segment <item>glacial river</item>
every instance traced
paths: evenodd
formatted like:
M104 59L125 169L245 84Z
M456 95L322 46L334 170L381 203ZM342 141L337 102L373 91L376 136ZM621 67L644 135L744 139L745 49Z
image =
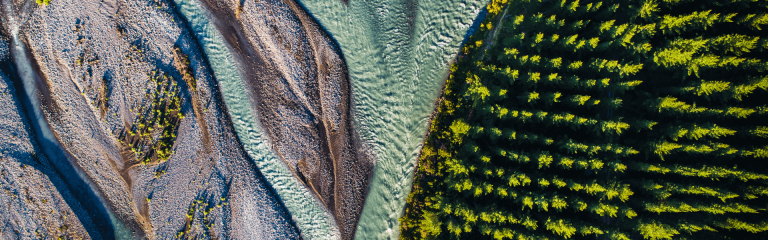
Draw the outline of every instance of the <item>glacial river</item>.
M356 239L398 239L399 219L402 215L406 199L410 191L415 162L428 126L429 116L434 109L434 103L447 75L450 62L454 59L466 33L488 1L450 0L431 1L401 0L351 1L346 5L340 0L306 0L301 2L338 43L346 60L353 88L352 93L354 108L354 123L364 140L377 158L376 168L364 209L356 233Z
M315 201L310 193L293 175L284 163L274 155L271 149L267 144L266 136L262 134L260 127L252 111L242 78L232 54L224 42L221 34L210 20L210 13L203 9L199 1L195 0L174 0L182 16L187 20L188 26L197 39L211 66L213 72L219 84L221 92L239 139L248 153L264 176L271 184L291 214L295 223L306 239L339 239L338 230L335 230L332 216L324 210L320 203Z
M433 111L434 102L446 77L450 62L454 59L465 34L488 1L451 0L423 2L387 0L366 2L350 0L348 6L339 0L300 1L339 44L346 59L353 89L354 125L378 161L367 199L356 234L356 239L396 239L398 235L398 219L402 214L406 198L410 190L414 164L426 131L429 114ZM174 0L207 56L220 87L239 139L262 173L280 196L306 239L338 239L332 218L300 183L293 176L284 163L274 156L259 128L242 83L242 77L219 33L209 21L209 14L204 11L197 0Z

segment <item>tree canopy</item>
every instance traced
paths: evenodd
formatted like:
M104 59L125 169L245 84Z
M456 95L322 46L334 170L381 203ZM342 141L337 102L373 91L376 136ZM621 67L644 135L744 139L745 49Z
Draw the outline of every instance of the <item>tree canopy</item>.
M737 239L765 237L768 230L765 201L768 196L768 94L768 33L762 29L768 24L768 0L707 1L671 0L580 1L494 0L488 6L488 14L477 33L470 37L453 66L420 158L405 214L401 219L401 238L534 239L597 237L603 239Z

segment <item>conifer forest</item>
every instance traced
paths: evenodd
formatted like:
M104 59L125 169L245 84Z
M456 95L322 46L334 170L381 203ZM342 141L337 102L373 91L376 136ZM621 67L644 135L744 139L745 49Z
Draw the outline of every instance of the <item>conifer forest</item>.
M452 67L415 171L413 185L400 226L401 239L768 239L768 84L768 0L493 0L487 7L488 14L477 32L466 42Z

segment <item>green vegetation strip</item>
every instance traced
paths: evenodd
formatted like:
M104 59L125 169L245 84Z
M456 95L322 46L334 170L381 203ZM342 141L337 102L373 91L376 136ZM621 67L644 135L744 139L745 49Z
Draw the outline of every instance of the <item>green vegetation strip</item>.
M736 239L753 238L768 231L765 199L768 194L768 138L767 75L768 0L704 1L667 0L617 1L559 1L495 0L488 5L489 16L464 47L452 70L421 155L405 214L401 219L401 238L527 239L595 238L602 239Z

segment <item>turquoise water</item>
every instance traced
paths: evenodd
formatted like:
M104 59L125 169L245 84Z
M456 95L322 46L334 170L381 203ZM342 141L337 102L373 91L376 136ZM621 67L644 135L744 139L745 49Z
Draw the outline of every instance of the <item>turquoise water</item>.
M338 238L338 233L330 215L325 212L321 204L314 200L310 192L299 183L284 163L274 156L266 140L266 136L262 136L260 128L250 107L249 101L242 79L242 74L238 71L238 67L233 60L233 56L223 41L221 34L209 20L209 14L200 7L200 3L195 0L174 0L183 17L187 19L189 28L195 35L209 62L219 84L221 92L239 139L264 176L272 185L291 214L294 221L306 239L331 239Z
M454 59L466 32L488 1L452 0L412 1L394 0L364 1L350 0L348 6L339 0L306 0L301 2L338 43L346 60L353 88L354 122L361 136L374 153L378 161L364 209L356 233L356 239L397 239L399 224L397 219L402 215L411 184L415 161L428 126L428 118L434 107L434 102L446 77L450 62ZM410 2L418 2L417 6Z
M450 62L454 59L465 34L488 1L428 1L415 5L405 1L373 1L363 2L351 0L348 6L339 0L315 0L301 2L339 44L346 60L353 88L354 125L378 161L366 203L356 234L357 239L393 239L398 237L398 218L402 215L405 199L409 192L414 165L434 102L445 79ZM243 86L242 77L219 33L209 21L208 15L195 0L175 0L182 14L188 21L207 57L218 82L238 137L265 177L272 185L292 215L303 236L308 239L335 239L339 237L333 219L302 185L294 177L283 162L275 157L259 128Z

